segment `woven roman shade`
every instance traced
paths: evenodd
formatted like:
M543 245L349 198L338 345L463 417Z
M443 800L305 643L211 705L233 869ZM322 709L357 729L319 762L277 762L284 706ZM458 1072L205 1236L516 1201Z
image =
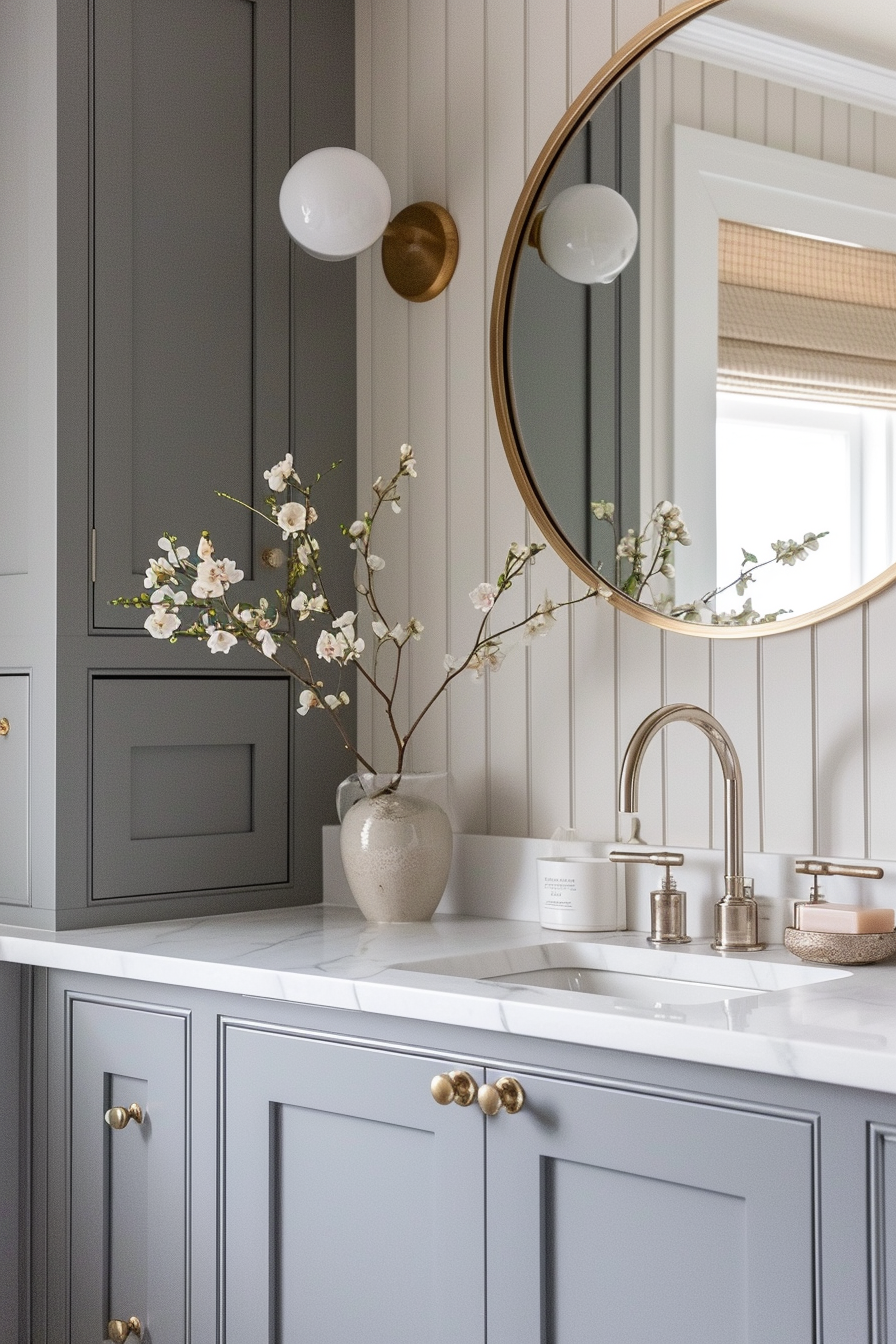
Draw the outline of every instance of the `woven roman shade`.
M896 409L896 255L722 220L719 235L719 390L872 406Z

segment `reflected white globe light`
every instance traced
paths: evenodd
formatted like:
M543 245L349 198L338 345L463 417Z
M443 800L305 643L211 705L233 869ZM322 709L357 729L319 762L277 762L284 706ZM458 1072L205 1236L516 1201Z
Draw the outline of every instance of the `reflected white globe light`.
M342 147L327 147L310 152L295 163L284 178L279 199L281 216L288 232L307 253L321 260L344 260L354 256L373 245L389 223L391 212L391 196L385 176L371 160L356 151Z
M609 187L592 184L581 184L565 189L554 198L541 217L537 244L542 260L565 279L582 284L609 283L624 269L634 254L638 241L638 220L632 208L622 195Z

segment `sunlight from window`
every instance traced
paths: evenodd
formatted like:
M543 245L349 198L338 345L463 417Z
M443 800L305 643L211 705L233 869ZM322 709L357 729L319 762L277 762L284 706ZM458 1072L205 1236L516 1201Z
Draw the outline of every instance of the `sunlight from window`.
M863 412L850 408L746 395L720 394L718 400L717 439L717 583L724 586L739 574L743 547L763 561L772 557L772 541L802 540L805 532L828 532L808 558L791 566L772 564L761 570L746 591L755 609L764 613L784 608L796 615L820 607L862 583L862 448ZM739 607L742 600L731 587L715 602L718 610Z

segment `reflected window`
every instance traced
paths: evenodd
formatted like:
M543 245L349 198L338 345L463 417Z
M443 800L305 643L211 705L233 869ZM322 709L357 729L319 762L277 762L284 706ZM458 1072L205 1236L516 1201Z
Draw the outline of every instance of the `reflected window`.
M828 532L816 551L792 566L770 564L758 571L748 593L757 609L802 612L819 607L854 589L894 562L893 447L896 418L896 255L827 240L721 220L719 226L719 348L716 453L717 584L724 588L740 572L744 549L766 561L771 541L802 540L805 533ZM717 600L718 610L737 603L735 589L729 587Z

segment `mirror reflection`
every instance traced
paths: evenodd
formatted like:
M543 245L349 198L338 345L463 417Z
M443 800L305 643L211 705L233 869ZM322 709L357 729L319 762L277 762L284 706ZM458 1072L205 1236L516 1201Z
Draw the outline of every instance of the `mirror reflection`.
M766 5L729 0L674 33L611 89L563 152L543 191L517 259L508 341L513 413L532 477L569 544L602 576L644 605L688 623L750 625L780 621L838 602L888 569L896 559L896 17L875 0L859 0L845 16L828 0Z

